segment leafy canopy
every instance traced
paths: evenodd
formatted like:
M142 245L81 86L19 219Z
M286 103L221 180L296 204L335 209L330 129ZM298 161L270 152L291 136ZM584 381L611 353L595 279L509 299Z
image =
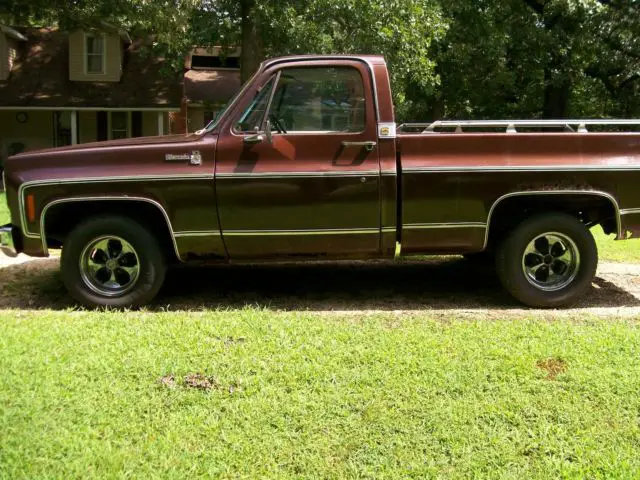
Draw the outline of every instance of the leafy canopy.
M164 54L169 66L180 69L184 55L192 45L243 45L243 77L247 77L263 58L275 55L297 53L372 53L386 55L393 82L397 115L400 120L412 119L509 117L640 116L640 0L0 0L0 21L12 24L58 25L68 29L102 20L126 28L133 36L138 32L152 32L155 37L155 49Z

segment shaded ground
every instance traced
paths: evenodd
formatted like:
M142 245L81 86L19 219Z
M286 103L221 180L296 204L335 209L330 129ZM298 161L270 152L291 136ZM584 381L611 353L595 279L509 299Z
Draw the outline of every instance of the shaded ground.
M166 284L150 310L166 310L235 309L250 306L279 310L296 310L326 312L355 313L369 311L428 311L448 313L501 315L506 313L539 314L543 312L523 308L503 291L493 270L458 258L427 260L396 263L390 262L264 265L173 268L168 272ZM57 258L6 265L0 269L0 308L61 309L74 307L59 278ZM622 315L640 315L640 265L602 263L592 289L575 308L563 311L568 315L586 313Z

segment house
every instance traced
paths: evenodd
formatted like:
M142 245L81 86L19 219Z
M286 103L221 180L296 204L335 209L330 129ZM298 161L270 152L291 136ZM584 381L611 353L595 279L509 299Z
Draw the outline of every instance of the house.
M182 73L166 74L163 58L151 55L149 49L143 49L151 39L131 39L127 33L105 24L68 33L55 28L11 28L0 24L0 159L20 151L112 139L164 134L170 132L169 113L180 111L183 97Z
M200 129L207 125L215 116L241 88L240 69L240 48L224 49L216 45L215 47L195 47L185 59L184 88L184 96L182 108L182 114L186 120L185 130L192 132Z

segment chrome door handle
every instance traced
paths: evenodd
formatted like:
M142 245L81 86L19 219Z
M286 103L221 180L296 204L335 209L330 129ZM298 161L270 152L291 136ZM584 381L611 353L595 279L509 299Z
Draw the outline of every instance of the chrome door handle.
M376 146L376 142L373 141L357 142L344 141L340 143L344 147L363 147L367 150L365 151L371 152L374 148Z

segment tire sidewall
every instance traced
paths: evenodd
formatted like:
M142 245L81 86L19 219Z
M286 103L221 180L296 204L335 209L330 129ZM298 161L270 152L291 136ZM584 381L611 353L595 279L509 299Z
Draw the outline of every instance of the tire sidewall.
M68 236L63 246L61 260L61 272L63 281L73 298L84 306L93 307L100 306L117 308L136 307L148 303L157 293L161 287L165 277L165 261L157 241L153 237L150 232L132 219L114 216L86 220L77 226ZM138 257L140 268L139 276L134 287L122 295L112 297L102 296L90 289L81 276L80 258L83 251L90 242L99 237L106 235L117 236L129 242L135 250Z
M503 242L496 257L496 266L499 277L506 290L523 303L531 307L546 308L562 307L572 303L589 288L595 275L598 263L598 255L596 243L590 231L576 218L566 214L555 213L535 216L521 223ZM560 233L568 237L574 242L580 257L580 263L575 278L566 286L556 291L543 291L531 284L526 277L522 267L522 259L526 248L537 236L551 232Z

